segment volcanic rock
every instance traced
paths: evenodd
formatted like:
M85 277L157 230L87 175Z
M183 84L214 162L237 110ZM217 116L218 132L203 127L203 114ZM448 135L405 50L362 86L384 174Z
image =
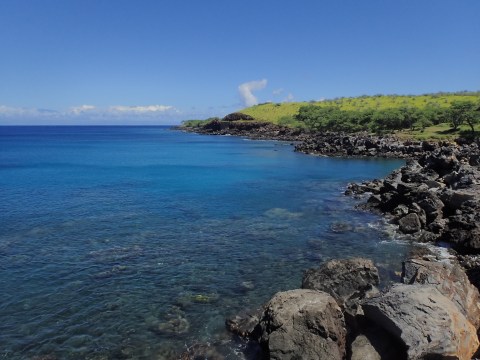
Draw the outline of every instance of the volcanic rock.
M324 292L305 289L301 289L276 293L267 304L260 324L262 331L260 341L268 350L270 359L280 360L303 359L324 359L339 360L344 359L346 352L346 331L343 315L334 298Z
M387 292L378 297L367 300L362 306L366 317L392 334L406 346L409 359L446 358L469 360L478 348L479 344L475 328L455 305L446 297L439 292L434 286L422 285L400 285L394 286Z

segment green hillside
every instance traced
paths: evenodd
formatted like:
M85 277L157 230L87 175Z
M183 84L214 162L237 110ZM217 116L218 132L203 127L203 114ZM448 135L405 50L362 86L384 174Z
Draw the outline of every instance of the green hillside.
M300 107L307 105L313 105L321 107L328 107L335 106L344 111L354 111L377 110L401 108L410 108L423 109L427 107L431 107L448 108L453 101L471 101L476 102L480 101L480 92L464 92L460 93L443 93L420 95L386 95L364 96L349 98L341 98L321 101L301 102L275 103L267 103L256 105L239 111L256 119L276 123L283 117L291 117L298 114Z

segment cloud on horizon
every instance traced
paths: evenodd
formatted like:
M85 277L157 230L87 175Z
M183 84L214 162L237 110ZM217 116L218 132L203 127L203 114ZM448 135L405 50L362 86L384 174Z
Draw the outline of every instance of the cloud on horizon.
M112 106L109 108L109 112L118 113L142 114L159 114L171 111L177 111L173 106L163 105L159 105L137 106L124 106L121 105L117 106Z
M97 109L95 106L91 105L80 105L82 106L78 106L72 107L69 109L70 113L77 115L86 113Z
M0 105L0 124L18 125L31 124L63 124L68 125L81 123L84 124L95 124L106 123L110 124L119 123L129 123L133 124L138 123L145 122L173 123L178 122L181 112L173 106L165 105L130 106L118 105L106 107L100 107L85 104L71 107L65 111L61 111L46 109L15 107Z
M0 116L14 117L21 116L42 116L56 114L58 113L55 110L35 108L17 107L13 107L2 105L0 105Z
M238 90L243 103L246 107L251 106L258 104L258 99L254 96L253 92L259 90L264 89L267 84L267 79L260 80L252 81L243 83L238 86Z

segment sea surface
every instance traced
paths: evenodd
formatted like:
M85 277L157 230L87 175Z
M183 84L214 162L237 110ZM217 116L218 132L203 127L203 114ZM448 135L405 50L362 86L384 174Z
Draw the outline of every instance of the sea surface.
M0 127L0 359L167 359L195 343L210 343L228 359L245 359L245 347L225 332L225 318L243 310L257 308L277 291L301 287L302 270L319 265L328 259L361 256L372 258L380 268L383 286L394 278L409 245L397 239L379 217L355 209L358 200L342 195L348 182L382 177L404 163L399 160L324 158L295 153L291 144L273 141L252 141L236 137L205 136L177 131L164 127Z

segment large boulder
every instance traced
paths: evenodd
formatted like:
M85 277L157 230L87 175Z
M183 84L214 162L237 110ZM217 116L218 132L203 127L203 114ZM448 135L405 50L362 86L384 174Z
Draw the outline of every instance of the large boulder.
M392 334L406 346L409 359L425 359L429 358L469 360L478 348L479 344L475 328L462 313L452 302L433 286L421 285L408 285L400 284L394 286L387 292L377 297L368 300L362 305L366 317Z
M355 302L366 297L369 292L376 292L375 288L379 283L379 277L378 270L371 260L362 258L353 258L349 259L340 259L331 260L322 265L321 267L305 271L302 282L302 288L323 291L328 293L335 298L339 305L344 305L348 306Z
M440 194L441 199L445 204L450 211L453 212L461 207L466 201L470 201L475 199L477 195L476 191L462 190L452 190L448 189L448 190L443 191L441 195Z
M346 329L342 312L333 297L326 293L307 289L300 289L276 293L266 305L260 324L262 332L260 342L268 351L270 359L282 360L301 359L324 359L339 360L344 358L346 353Z
M443 216L443 209L444 205L442 201L434 194L430 192L427 192L422 194L421 198L417 200L417 204L425 211L427 223L430 223L437 219L441 219Z
M399 225L399 229L404 233L408 234L417 232L421 230L421 223L419 218L417 214L413 213L409 213L409 214L403 217L398 221Z
M478 329L480 326L480 295L478 289L471 284L467 275L461 266L446 261L436 262L419 259L411 259L403 262L402 282L406 284L415 284L430 285L435 287L445 296L452 301L468 320Z

